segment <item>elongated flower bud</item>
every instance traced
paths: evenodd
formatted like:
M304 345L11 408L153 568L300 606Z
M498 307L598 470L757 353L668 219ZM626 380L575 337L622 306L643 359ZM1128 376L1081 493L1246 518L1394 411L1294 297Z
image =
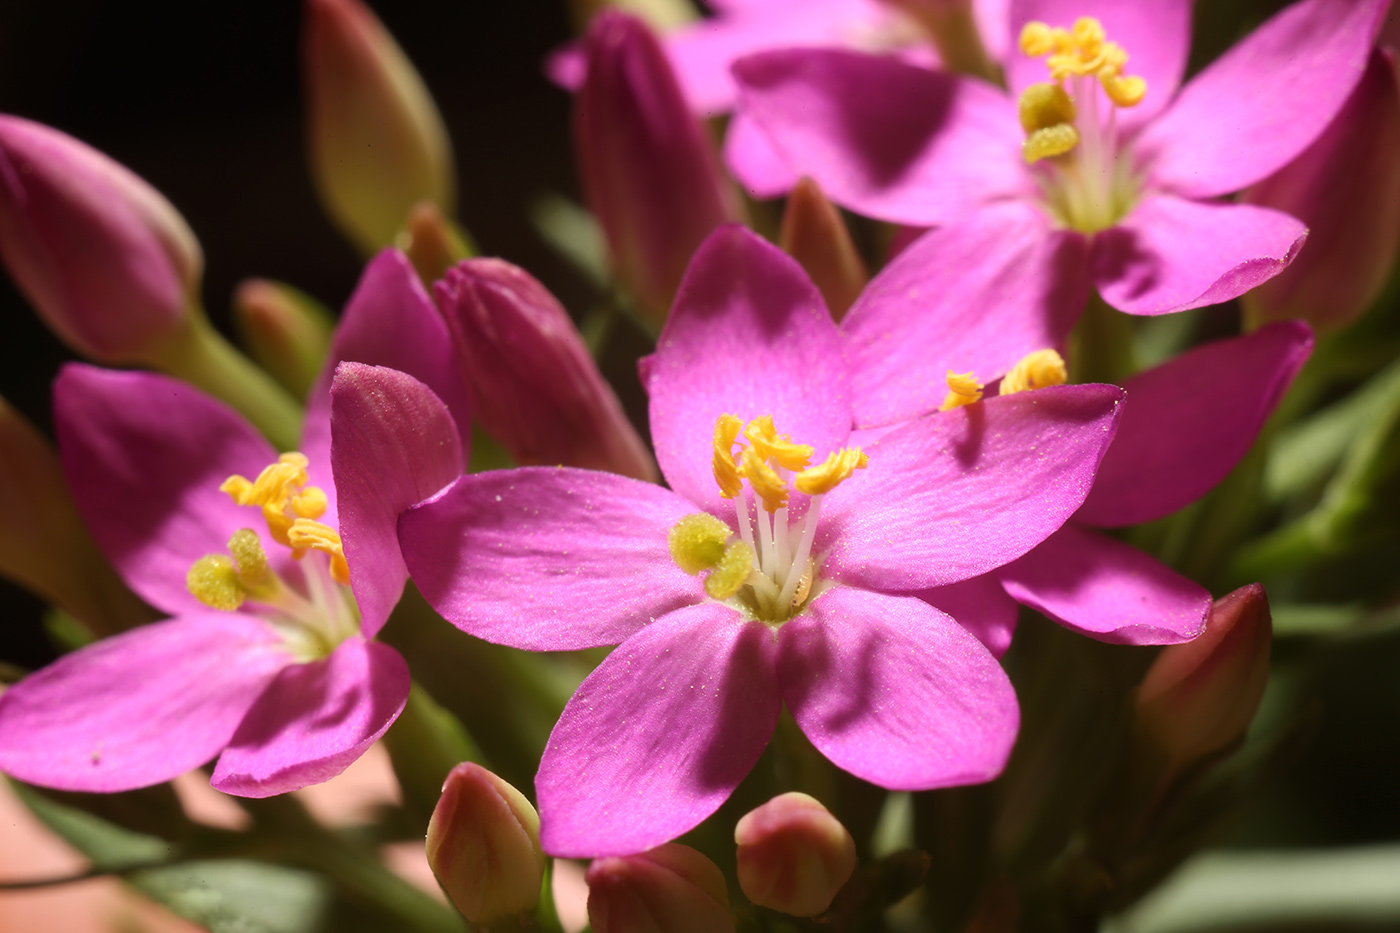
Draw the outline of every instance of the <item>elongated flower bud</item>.
M814 916L826 910L841 887L851 878L857 863L855 844L849 832L819 801L803 793L785 793L745 815L735 826L739 885L752 903L797 916Z
M781 229L780 246L800 264L820 290L834 319L840 322L870 279L865 264L858 252L839 210L828 200L814 181L805 177L800 179L788 198Z
M1244 735L1263 695L1268 677L1272 631L1271 618L1266 594L1260 584L1250 584L1215 601L1202 634L1193 641L1163 648L1137 690L1136 711L1139 724L1150 741L1175 764L1197 761L1231 746Z
M86 357L106 363L132 363L142 360L149 348L179 330L186 321L202 275L203 256L197 239L177 210L154 188L108 157L58 130L16 117L0 116L0 256L18 285L50 327L67 344Z
M541 890L545 860L539 841L539 817L532 805L513 786L479 765L464 762L450 771L427 829L427 856L434 873L458 910L472 922L486 924L533 908Z
M473 259L456 264L434 288L435 299L449 325L474 396L474 409L484 428L504 446L519 463L529 465L568 465L609 471L654 481L656 469L641 439L629 423L613 391L603 379L565 310L540 282L521 269L500 259Z
M305 293L284 283L261 279L248 279L239 284L233 296L234 322L254 358L285 388L297 398L304 398L320 372L329 348L334 322L330 312Z
M423 81L405 54L370 9L358 0L306 0L303 39L303 66L311 168L316 190L329 217L366 256L392 243L416 203L429 199L449 214L454 209L455 183L451 146L444 123Z
M1358 316L1376 299L1400 250L1400 102L1393 53L1375 50L1366 71L1345 105L1318 139L1294 161L1244 193L1246 201L1287 212L1307 224L1311 232L1307 246L1287 269L1249 294L1245 299L1251 313L1262 322L1302 317L1319 330L1339 328Z
M614 272L650 317L662 321L693 251L716 226L739 215L732 193L720 173L711 138L689 110L667 58L655 36L639 19L607 10L594 19L585 40L588 65L587 77L575 100L574 135L586 198L606 234Z
M585 876L589 888L588 914L594 933L732 933L735 929L723 876L717 866L691 847L671 843L638 855L597 859L591 864Z

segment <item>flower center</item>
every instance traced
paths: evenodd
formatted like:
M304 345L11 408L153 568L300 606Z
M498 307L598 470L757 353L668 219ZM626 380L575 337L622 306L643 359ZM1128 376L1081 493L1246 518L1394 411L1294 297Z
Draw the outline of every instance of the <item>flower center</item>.
M1065 384L1068 378L1066 365L1059 353L1052 349L1042 349L1026 355L1002 378L998 394L1003 396L1029 390ZM970 372L960 374L948 370L946 380L949 391L939 410L946 411L974 403L982 398L984 385Z
M338 532L317 520L327 509L327 497L321 488L308 485L308 459L299 452L284 453L251 481L240 475L231 476L219 487L239 505L260 508L272 540L289 549L302 578L300 587L288 584L272 567L257 532L250 528L238 529L228 541L228 554L209 554L197 561L187 573L187 588L201 602L220 611L234 611L249 602L258 614L284 634L293 652L303 661L327 656L339 643L358 630L358 611L348 587L349 574ZM306 560L313 551L322 557Z
M704 589L714 599L733 602L755 618L778 625L790 618L815 595L820 558L812 555L822 496L868 464L868 456L855 447L834 451L823 463L809 467L813 447L794 443L788 435L779 435L769 414L745 423L735 415L723 414L716 420L713 439L712 469L723 498L736 500L737 539L727 523L704 512L685 517L671 529L668 540L674 561L688 574L707 572ZM793 491L808 497L804 516L790 519L789 503ZM743 489L745 480L756 495L753 515Z
M1119 44L1108 40L1098 19L1082 16L1069 30L1034 21L1026 24L1020 36L1020 50L1032 57L1046 56L1051 82L1030 85L1019 98L1019 116L1027 137L1023 145L1024 158L1035 167L1050 212L1065 225L1089 234L1112 226L1132 207L1140 188L1130 160L1118 147L1117 109L1136 106L1148 91L1143 77L1122 74L1129 55Z

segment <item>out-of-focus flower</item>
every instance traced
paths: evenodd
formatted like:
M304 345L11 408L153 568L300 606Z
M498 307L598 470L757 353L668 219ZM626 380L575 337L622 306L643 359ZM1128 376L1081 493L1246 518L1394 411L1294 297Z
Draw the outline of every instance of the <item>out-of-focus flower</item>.
M1248 585L1215 601L1203 634L1191 643L1164 648L1138 688L1135 703L1137 722L1154 746L1175 764L1194 762L1230 747L1244 735L1263 696L1268 679L1272 633L1271 615L1266 594L1259 584Z
M857 863L855 844L849 832L819 801L803 793L784 793L745 815L735 827L739 886L753 903L796 916L814 916L826 910L841 887L851 878Z
M107 363L144 362L154 345L166 341L185 326L196 301L204 263L199 243L181 215L162 195L129 170L85 144L57 130L16 117L0 115L0 259L50 328L83 356Z
M522 465L567 465L608 471L649 481L658 479L654 463L610 387L602 377L566 311L540 282L518 267L499 259L473 259L456 264L434 287L434 296L449 326L462 361L461 369L474 395L474 411L484 427Z
M334 324L330 314L310 296L284 283L262 279L248 279L239 284L232 299L234 322L251 354L280 384L297 397L305 397L321 370L328 351Z
M1307 231L1298 219L1264 207L1213 201L1268 176L1301 154L1336 116L1363 73L1386 0L1303 0L1274 17L1177 91L1186 62L1191 10L1188 0L1142 3L1131 0L1037 0L1018 6L1012 25L1024 52L1007 63L1013 97L975 80L911 67L896 60L828 50L788 50L753 56L735 65L745 111L761 125L791 171L812 176L834 202L881 220L956 230L1001 225L984 261L995 264L1029 238L1076 241L1056 267L1059 300L1081 308L1091 280L1107 303L1130 314L1157 315L1226 301L1274 276L1291 262Z
M643 311L658 322L663 320L692 253L715 227L738 216L737 204L721 173L708 132L689 111L665 55L652 32L638 19L608 10L594 19L585 40L589 72L575 99L574 135L585 194L606 235L614 273L640 304Z
M693 848L676 844L668 844L640 854L594 860L587 871L589 921L595 933L732 933L735 928L723 875L715 864Z
M839 323L870 279L866 267L837 208L822 194L819 187L809 179L802 179L793 190L785 209L779 242L784 251L796 259L820 290L835 320Z
M713 812L758 759L785 703L806 735L836 765L885 788L922 789L988 780L1004 764L1019 719L1013 691L991 654L954 619L906 593L965 580L1019 557L1058 528L1079 506L1115 427L1121 390L1107 386L1056 387L920 419L886 435L867 454L847 445L852 425L851 372L840 337L817 291L793 260L741 227L725 227L697 252L655 355L643 362L655 449L670 490L607 474L537 467L468 476L399 520L405 559L426 599L456 626L485 639L536 651L623 643L581 684L547 744L536 783L545 851L563 856L633 853L676 837Z
M479 765L465 762L450 771L428 826L426 847L429 862L437 878L459 911L474 923L487 924L532 909L540 896L545 860L539 844L539 818L534 808L516 788Z
M1342 327L1368 308L1386 282L1400 249L1400 101L1393 52L1376 51L1349 100L1323 134L1294 161L1244 193L1246 202L1285 211L1306 223L1310 230L1309 246L1287 270L1249 294L1246 302L1252 314L1261 322L1301 317L1320 329Z
M161 783L218 755L212 783L228 793L258 797L290 790L335 776L383 734L402 709L410 687L407 666L394 648L372 641L397 601L407 576L394 535L397 512L440 489L463 471L463 452L445 398L465 413L444 326L404 257L388 251L370 265L347 309L326 367L311 398L300 452L279 455L249 424L219 403L167 377L70 365L55 384L54 410L62 463L79 510L105 555L136 594L173 617L97 642L24 679L0 696L0 770L25 781L63 789L107 792ZM438 390L399 370L339 361L358 358L405 364Z
M430 283L441 277L452 264L474 255L475 249L465 232L445 217L437 205L430 201L423 201L416 205L410 213L403 229L396 240L396 244L409 258L424 283Z
M661 30L677 29L698 19L698 13L691 0L569 0L569 6L578 31L583 32L591 20L605 9L612 8L637 16L654 29Z
M393 243L413 207L422 200L430 200L447 213L454 212L455 184L452 149L446 128L428 90L406 55L369 8L358 0L306 0L302 57L308 140L313 181L325 210L342 232L367 255Z

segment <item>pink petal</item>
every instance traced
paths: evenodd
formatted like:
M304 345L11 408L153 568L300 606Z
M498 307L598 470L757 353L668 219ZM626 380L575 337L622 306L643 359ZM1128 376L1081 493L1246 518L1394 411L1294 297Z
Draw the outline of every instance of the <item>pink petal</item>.
M1129 132L1145 124L1149 118L1162 111L1175 95L1185 70L1191 35L1191 0L1149 0L1142 2L1115 0L1016 0L1012 5L1009 36L1012 46L1006 65L1008 82L1013 95L1017 96L1031 83L1049 81L1049 74L1043 58L1031 58L1020 51L1018 42L1020 31L1026 22L1034 20L1069 29L1079 17L1096 17L1103 26L1108 39L1119 44L1129 55L1125 73L1145 78L1148 93L1135 107L1118 109L1116 118L1121 129Z
M56 381L53 396L55 426L65 475L83 518L103 551L124 579L144 600L173 615L208 611L186 588L186 575L192 564L208 553L226 553L228 538L241 527L264 528L259 511L238 506L218 487L234 473L252 478L277 458L274 449L236 412L181 381L150 373L110 371L79 364L65 366Z
M346 362L338 366L332 388L332 462L340 503L340 528L353 591L361 613L361 630L365 637L374 637L397 604L408 576L398 545L397 522L400 512L438 492L464 472L465 463L456 423L441 400L425 384L397 370Z
M1102 298L1117 309L1136 315L1161 315L1219 303L1241 295L1287 268L1302 245L1308 231L1297 219L1276 211L1248 205L1193 201L1159 193L1146 195L1118 225L1097 235L1092 242L1092 272Z
M386 732L405 706L410 686L410 674L401 654L388 646L352 635L323 660L287 666L251 708L215 767L210 783L222 792L245 797L267 797L325 781L341 773Z
M1061 346L1089 296L1088 240L1073 231L1052 230L1047 216L1026 201L1009 201L983 207L961 221L925 234L891 263L869 284L842 323L850 366L856 425L862 427L904 421L938 409L947 393L946 373L974 371L985 384L997 380L1030 351Z
M1059 528L1082 503L1105 450L1114 437L1123 392L1100 384L1048 388L999 397L923 418L887 435L868 451L870 463L824 497L816 553L829 547L822 575L856 586L884 591L912 591L950 584L983 574L1024 554Z
M953 221L990 200L1027 194L1031 185L1021 157L1022 133L1012 100L989 84L919 68L893 59L832 50L785 50L752 56L735 63L734 72L741 91L741 108L760 123L794 172L812 177L835 203L884 221L930 226Z
M734 504L721 499L712 472L712 438L716 419L727 412L746 420L771 414L779 431L815 448L818 461L845 441L851 426L850 400L840 338L818 290L795 261L745 228L727 225L710 236L695 254L647 370L652 437L661 469L674 491L714 512L730 515Z
M1362 75L1389 0L1303 0L1281 11L1185 85L1171 108L1144 130L1134 148L1146 166L1151 183L1187 197L1210 197L1237 191L1281 168L1310 145L1337 113Z
M723 148L723 160L736 179L752 197L762 200L776 198L786 193L796 184L799 177L789 166L786 160L756 121L741 111L734 113L727 130Z
M911 594L950 616L971 633L997 658L1002 657L1010 646L1017 625L1019 610L1017 603L1008 595L995 574L987 574L964 581Z
M755 764L776 725L781 705L775 668L773 632L763 623L746 621L728 606L709 601L665 615L624 642L586 679L565 708L547 744L536 780L543 848L550 854L565 858L639 853L680 836L714 812Z
M1261 428L1312 351L1313 341L1310 329L1302 322L1281 322L1245 336L1207 344L1132 378L1126 385L1127 403L1118 434L1104 459L1090 494L1074 520L1090 525L1124 526L1158 519L1196 500L1221 481L1248 451Z
M700 581L680 571L670 554L667 533L684 516L699 511L692 503L658 486L611 474L567 468L534 467L465 476L435 498L403 514L398 525L405 563L423 596L443 617L468 633L493 642L531 650L566 650L618 643L661 615L705 598Z
M259 619L243 614L205 611L137 628L63 657L0 694L0 770L22 781L67 790L112 793L165 782L212 759L228 742L247 711L275 675L292 661L275 632Z
M1141 551L1071 522L1028 554L997 572L1008 592L1016 600L1085 635L1104 642L1138 645L1175 644L1193 639L1202 632L1211 606L1211 594L1198 584L1178 574Z
M893 790L921 790L983 782L994 778L1003 768L1018 730L1019 712L1011 682L984 645L949 617L919 600L839 586L818 597L805 612L783 625L778 634L778 668L783 698L805 735L836 765L865 780Z

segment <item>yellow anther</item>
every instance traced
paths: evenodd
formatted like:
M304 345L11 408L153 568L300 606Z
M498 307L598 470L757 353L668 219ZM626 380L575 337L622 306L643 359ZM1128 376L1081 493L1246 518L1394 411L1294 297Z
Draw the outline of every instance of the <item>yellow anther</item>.
M771 513L787 505L789 494L787 485L778 475L752 447L745 447L741 459L741 472L748 481L756 494L762 499L764 508Z
M752 547L741 541L736 541L726 547L718 564L705 580L704 587L708 595L717 600L723 600L734 596L749 578L756 566L755 555Z
M1060 85L1044 82L1030 85L1022 92L1018 103L1019 117L1024 130L1028 133L1062 124L1073 124L1076 118L1076 108L1068 93Z
M673 560L687 574L694 575L717 566L724 558L729 539L732 535L730 528L720 519L707 513L696 513L683 518L668 532L668 543Z
M299 557L307 550L315 550L328 555L331 559L330 568L332 577L339 583L349 584L348 566L345 559L340 536L327 525L310 519L298 518L292 523L288 533L289 543L294 550L293 557Z
M949 390L939 410L947 411L977 402L982 398L984 386L981 382L977 380L973 372L958 374L950 370L946 374L946 382Z
M244 599L244 594L231 558L226 555L211 554L200 559L187 571L187 587L190 593L206 605L220 611L233 611L240 607Z
M1048 56L1046 62L1052 80L1058 84L1071 77L1082 76L1096 76L1114 105L1129 108L1141 101L1147 90L1145 80L1137 76L1125 76L1121 73L1129 58L1128 53L1118 44L1108 40L1102 25L1095 17L1082 17L1074 23L1072 30L1051 27L1041 22L1028 22L1021 32L1020 49L1031 57ZM1026 126L1028 134L1051 125L1044 123L1036 127Z
M1078 144L1080 137L1074 126L1067 124L1060 124L1035 131L1023 142L1023 156L1026 162L1032 164L1042 159L1061 155L1070 151Z
M733 454L733 446L743 424L742 419L730 414L723 414L716 420L713 439L712 469L723 498L733 498L742 492L741 474Z
M257 535L252 529L243 528L234 533L228 542L228 547L235 563L237 577L240 584L247 589L253 589L266 583L268 576L268 559Z
M805 470L795 478L794 485L798 491L810 495L818 495L827 493L853 474L855 470L866 468L870 458L858 448L846 448L831 453L823 463Z
M1042 22L1032 21L1025 24L1019 38L1019 46L1022 52L1028 56L1038 58L1056 49L1056 32L1063 33L1063 30L1055 30Z
M260 507L273 540L283 545L292 546L288 536L295 519L318 519L327 509L327 497L320 488L307 486L309 459L298 451L281 454L276 462L263 469L255 480L251 481L240 475L230 476L220 487L238 505Z
M792 471L798 471L806 468L814 452L812 446L793 443L788 435L778 435L771 415L765 415L750 421L742 433L762 459Z
M1061 356L1054 349L1045 349L1030 353L1021 360L1003 377L999 394L1008 395L1023 391L1065 384L1067 380L1066 366Z
M1117 105L1121 107L1132 107L1142 100L1146 92L1146 83L1144 79L1138 76L1113 76L1111 77L1100 77L1100 82L1108 97Z
M328 500L324 491L320 487L306 486L290 500L290 509L297 517L311 519L320 518L325 512L328 506Z

